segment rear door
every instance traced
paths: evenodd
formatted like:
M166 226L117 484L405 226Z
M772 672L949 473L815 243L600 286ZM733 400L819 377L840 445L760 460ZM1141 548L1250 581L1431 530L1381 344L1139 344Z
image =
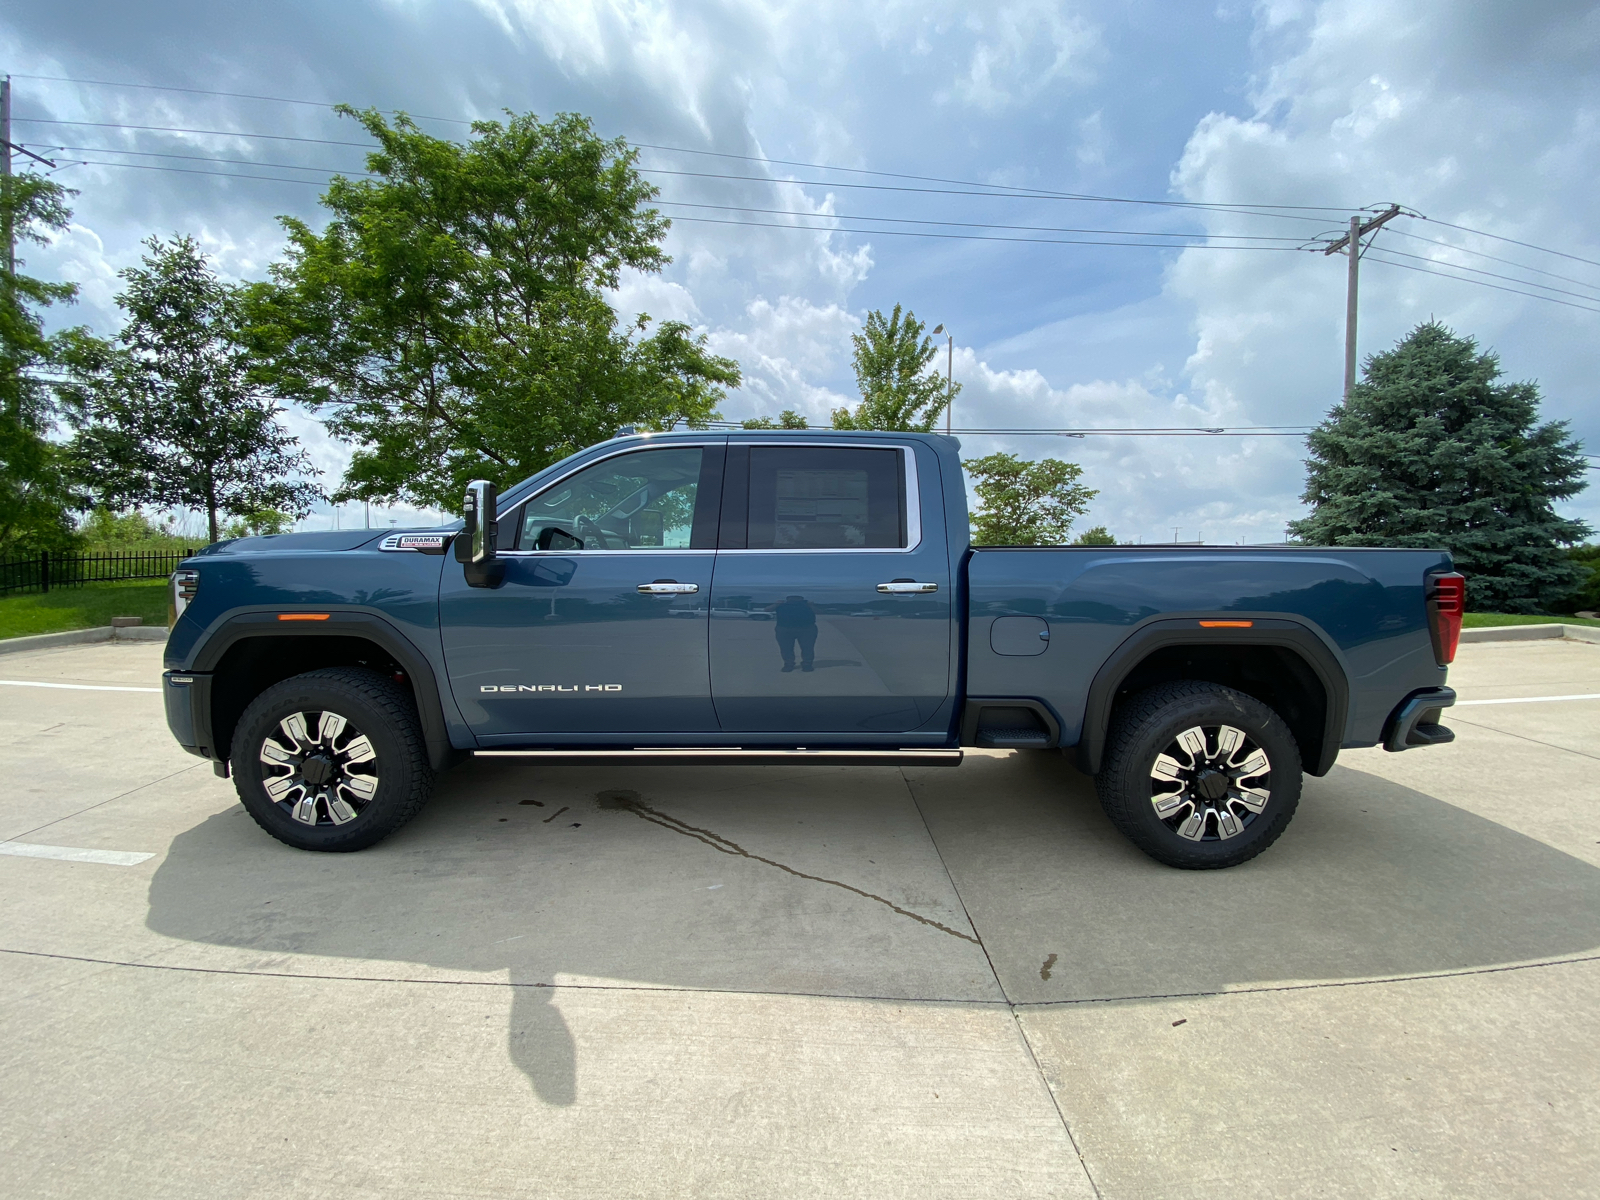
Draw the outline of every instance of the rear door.
M721 529L710 611L710 664L713 699L721 728L727 731L862 734L913 731L933 720L949 695L952 604L950 567L937 503L938 484L920 488L916 452L911 446L833 441L729 445Z

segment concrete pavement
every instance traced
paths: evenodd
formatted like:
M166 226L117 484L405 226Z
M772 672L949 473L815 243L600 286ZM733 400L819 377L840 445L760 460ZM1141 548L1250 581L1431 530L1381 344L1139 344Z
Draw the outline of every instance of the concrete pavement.
M1600 1059L1588 1027L1600 988L1600 788L1595 782L1600 700L1473 706L1453 710L1454 745L1403 754L1347 751L1328 778L1310 781L1294 824L1264 856L1231 872L1181 873L1153 864L1113 833L1085 780L1060 755L977 753L962 768L535 768L487 759L454 772L418 820L374 850L346 856L300 854L261 834L220 779L169 741L156 693L0 686L0 840L156 855L132 867L0 855L0 1142L12 1195L1086 1196L1598 1194ZM1548 642L1465 645L1450 681L1466 700L1600 693L1600 645ZM7 656L5 680L153 688L160 647L110 643Z

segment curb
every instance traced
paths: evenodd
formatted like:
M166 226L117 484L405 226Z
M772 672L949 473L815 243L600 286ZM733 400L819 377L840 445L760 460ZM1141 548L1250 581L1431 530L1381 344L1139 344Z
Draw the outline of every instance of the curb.
M1461 630L1460 641L1464 643L1518 641L1527 641L1549 639L1563 639L1600 644L1600 627L1554 623L1473 628Z
M103 642L111 640L149 642L166 640L170 632L166 628L158 626L140 626L117 628L107 626L4 639L0 639L0 655L25 652L63 646Z

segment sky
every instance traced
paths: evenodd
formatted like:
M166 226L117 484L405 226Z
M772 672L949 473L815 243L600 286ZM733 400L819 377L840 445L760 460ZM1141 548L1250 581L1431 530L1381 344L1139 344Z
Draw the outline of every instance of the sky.
M66 166L54 176L78 191L71 231L24 254L30 273L80 284L80 301L51 320L115 331L117 278L149 235L193 234L226 277L258 280L281 250L280 214L322 222L318 196L329 171L360 171L365 137L329 103L407 111L438 136L467 137L465 121L513 112L578 112L634 145L672 223L665 272L625 278L614 299L621 312L687 320L743 368L744 383L721 408L730 420L795 408L820 425L833 408L857 402L849 344L869 310L901 304L952 331L957 429L1307 427L1321 420L1342 392L1346 261L1314 249L1364 206L1403 205L1361 264L1360 353L1386 350L1420 322L1436 318L1499 354L1508 379L1538 381L1545 408L1600 454L1600 411L1595 402L1600 310L1600 4L1472 0L1282 0L921 3L381 0L255 5L18 0L0 14L0 71L13 75L14 139ZM1100 493L1079 525L1104 524L1122 541L1273 542L1303 512L1304 446L1300 436L1047 436L964 434L964 453L1070 458ZM349 456L307 413L285 414L332 486ZM1600 528L1600 486L1558 507ZM303 528L365 520L349 506L317 512ZM372 523L415 520L410 511L382 509Z

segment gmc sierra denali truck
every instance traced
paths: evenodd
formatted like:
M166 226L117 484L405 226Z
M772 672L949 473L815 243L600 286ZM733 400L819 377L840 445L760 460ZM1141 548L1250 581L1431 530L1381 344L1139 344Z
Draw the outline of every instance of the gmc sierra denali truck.
M1256 856L1279 836L1295 812L1304 774L1325 775L1342 746L1402 749L1452 740L1438 719L1455 695L1444 683L1460 630L1465 583L1442 550L1292 547L972 547L957 441L934 434L795 431L626 435L584 450L505 491L470 484L462 521L436 530L295 533L220 541L185 561L172 578L177 615L165 652L164 696L169 725L180 744L233 778L243 806L270 835L304 850L352 851L377 843L420 810L438 774L467 755L519 756L537 762L959 764L964 747L1070 751L1095 782L1108 818L1149 856L1177 868L1223 868Z

